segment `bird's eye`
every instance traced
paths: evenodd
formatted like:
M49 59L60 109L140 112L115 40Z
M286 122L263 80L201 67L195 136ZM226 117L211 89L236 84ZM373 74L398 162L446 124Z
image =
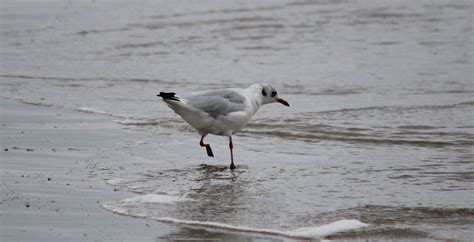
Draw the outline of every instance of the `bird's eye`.
M272 91L272 92L271 96L274 97L278 94L277 93L276 91Z
M266 89L262 89L262 94L263 96L267 96L267 94L265 90Z

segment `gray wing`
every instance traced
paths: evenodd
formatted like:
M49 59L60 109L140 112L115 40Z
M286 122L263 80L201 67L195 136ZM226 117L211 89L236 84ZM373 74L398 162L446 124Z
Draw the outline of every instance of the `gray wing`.
M224 116L232 112L243 111L246 107L246 101L244 97L240 94L232 90L213 90L199 93L186 97L187 103L191 105L196 108L200 109L207 113L214 118L216 118L219 116Z

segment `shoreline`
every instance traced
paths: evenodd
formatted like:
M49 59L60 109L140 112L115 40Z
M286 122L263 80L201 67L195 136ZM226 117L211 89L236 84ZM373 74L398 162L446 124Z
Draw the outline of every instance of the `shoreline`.
M205 240L289 241L293 239L269 235L220 230L215 230L122 215L106 210L101 206L106 202L120 200L138 195L109 184L96 173L102 169L99 164L101 156L118 148L113 143L124 139L126 132L108 116L87 113L55 107L21 103L13 100L2 99L0 108L1 114L1 168L0 236L4 241L53 241L57 240L78 241L150 241Z
M1 121L0 200L0 238L10 241L49 241L56 240L79 241L162 241L191 240L272 241L301 241L303 238L291 238L280 235L229 230L200 225L214 224L211 222L187 223L178 223L156 219L122 215L104 208L104 204L114 201L122 201L140 194L108 182L108 175L102 176L112 169L127 169L124 162L121 167L111 167L115 163L106 160L118 158L130 159L135 156L131 150L126 150L127 142L141 140L144 134L139 131L128 130L113 120L110 116L71 110L65 108L22 103L3 98L0 107ZM307 241L333 240L354 241L372 239L394 239L402 241L440 239L415 230L405 236L408 230L394 230L388 236L376 229L337 233L323 238L303 239ZM153 150L160 143L151 145Z
M1 190L0 217L1 223L0 230L1 238L7 241L50 241L57 240L80 241L86 240L103 241L128 241L132 240L147 241L156 241L155 236L173 231L171 226L151 220L145 220L122 216L106 211L99 206L104 202L116 199L122 199L132 194L109 186L102 179L90 175L87 168L89 161L104 149L111 148L105 146L107 142L97 142L102 148L94 148L93 140L107 140L101 132L91 133L100 129L108 128L107 135L118 136L120 132L108 118L97 115L89 115L58 108L24 104L2 99L1 106L2 144L1 167Z

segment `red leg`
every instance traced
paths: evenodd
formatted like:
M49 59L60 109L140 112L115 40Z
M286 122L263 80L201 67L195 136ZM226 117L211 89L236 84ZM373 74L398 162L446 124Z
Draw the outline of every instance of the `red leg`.
M232 138L233 137L229 136L229 145L231 157L231 160L230 169L234 169L236 168L234 164L233 157L233 145Z
M202 135L200 142L200 146L202 147L206 147L206 150L209 157L214 157L213 154L212 150L209 144L205 144L203 140L205 136L206 135Z

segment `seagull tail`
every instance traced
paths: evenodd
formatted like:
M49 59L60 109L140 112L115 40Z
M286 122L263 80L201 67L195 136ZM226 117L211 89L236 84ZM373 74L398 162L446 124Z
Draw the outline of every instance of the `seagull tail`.
M176 93L172 92L166 93L168 92L160 92L157 96L161 97L165 100L169 100L180 101L178 97L175 96Z

